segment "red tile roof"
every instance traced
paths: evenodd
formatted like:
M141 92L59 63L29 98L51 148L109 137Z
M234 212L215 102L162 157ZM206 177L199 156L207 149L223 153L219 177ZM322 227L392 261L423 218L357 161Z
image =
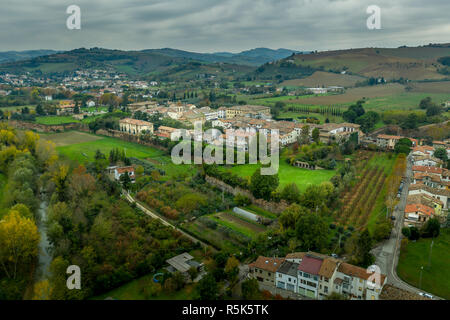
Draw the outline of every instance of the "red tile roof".
M417 171L436 174L441 174L443 173L443 169L442 168L427 166L413 166L412 169L412 171Z
M315 275L319 275L319 273L323 260L306 255L302 260L300 264L298 269L301 271L311 274Z
M432 208L422 204L414 203L416 204L410 204L406 205L405 209L405 213L414 213L418 212L423 213L429 216L431 216L435 214L435 210Z
M134 168L132 167L120 167L122 168L118 168L114 169L119 173L117 174L122 174L126 172L130 173L134 173Z

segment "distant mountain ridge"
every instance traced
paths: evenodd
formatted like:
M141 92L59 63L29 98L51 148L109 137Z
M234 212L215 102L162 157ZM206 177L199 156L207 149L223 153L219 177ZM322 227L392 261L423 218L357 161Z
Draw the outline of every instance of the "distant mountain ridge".
M174 58L180 58L210 63L226 63L253 66L258 66L265 63L285 58L295 53L300 53L302 52L288 49L279 49L275 50L267 48L257 48L244 51L237 53L226 52L210 53L201 53L193 52L170 48L163 48L161 49L147 49L134 52L152 53L156 53L168 56ZM10 62L22 61L34 58L66 52L71 52L75 50L67 51L43 50L12 51L0 52L0 64Z
M44 50L36 50L16 51L12 51L0 52L0 63L12 62L17 61L24 60L41 56L49 55L57 53L61 51L51 50L46 50L42 49Z
M152 49L142 50L142 52L148 52L159 53L176 58L182 58L196 60L204 62L217 63L223 62L224 63L236 64L254 66L259 66L265 63L282 59L291 56L292 54L303 53L299 51L281 48L276 50L267 48L257 48L244 51L237 53L226 52L206 53L199 53L169 48L164 48L160 49Z

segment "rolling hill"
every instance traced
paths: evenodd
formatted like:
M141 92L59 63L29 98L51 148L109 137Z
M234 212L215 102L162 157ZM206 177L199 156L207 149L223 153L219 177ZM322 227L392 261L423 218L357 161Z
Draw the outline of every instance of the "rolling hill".
M151 49L139 51L126 51L97 48L86 49L81 48L65 52L39 51L32 54L18 53L13 57L7 58L5 53L5 62L0 65L0 71L18 73L25 72L49 74L54 73L64 74L82 69L99 68L126 73L132 76L140 76L165 74L167 76L168 72L177 72L189 70L193 73L205 74L231 71L238 69L244 72L251 72L256 66L292 55L295 51L284 49L275 50L264 48L259 48L239 53L197 53L168 48L160 49Z
M53 54L58 53L58 51L52 50L28 50L26 51L12 51L0 52L0 63L11 62L17 61L24 60L41 56L49 55Z
M357 75L365 77L383 77L388 80L403 78L411 80L439 80L447 77L442 71L446 67L439 62L439 58L446 56L450 56L450 43L449 45L413 47L387 48L370 48L329 51L292 56L289 59L299 66L308 67L324 71L337 72L345 71L349 74Z
M211 63L225 63L242 65L253 66L259 66L265 63L282 59L290 56L295 53L299 53L301 52L287 49L279 49L275 50L266 48L257 48L237 53L224 52L210 53L198 53L168 48L164 48L162 49L151 49L141 51L143 52L163 54L175 58L182 58Z

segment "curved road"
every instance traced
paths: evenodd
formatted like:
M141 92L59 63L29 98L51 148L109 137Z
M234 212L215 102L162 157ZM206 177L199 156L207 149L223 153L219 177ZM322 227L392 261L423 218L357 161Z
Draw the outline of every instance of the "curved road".
M404 185L400 199L394 211L393 215L395 218L395 222L389 239L385 241L378 247L372 251L376 258L376 263L380 268L382 273L387 275L387 283L391 284L397 287L417 294L425 291L410 285L399 278L396 271L398 263L400 251L400 247L402 236L401 230L404 222L404 212L406 205L408 194L409 185L411 184L413 176L412 169L412 158L410 154L407 158L407 167L404 181ZM436 299L442 299L432 294L430 294Z
M159 215L153 212L142 205L137 201L128 193L122 189L122 193L130 203L135 203L137 207L141 210L146 214L155 219L157 219L161 221L163 225L168 226L175 229L189 239L195 243L200 243L203 247L207 248L211 248L215 253L216 249L210 246L199 239L192 236L181 229L177 227Z

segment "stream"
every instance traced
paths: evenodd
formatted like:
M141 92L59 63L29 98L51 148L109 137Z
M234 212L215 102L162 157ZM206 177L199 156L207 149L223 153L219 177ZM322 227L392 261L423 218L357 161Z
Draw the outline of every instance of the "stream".
M36 282L38 282L47 279L49 275L49 268L52 258L48 253L48 249L50 245L47 235L47 229L46 225L48 205L44 198L44 194L41 192L41 202L38 211L38 217L39 215L38 224L38 229L41 237L39 245L39 252L38 261L39 263L36 272Z

